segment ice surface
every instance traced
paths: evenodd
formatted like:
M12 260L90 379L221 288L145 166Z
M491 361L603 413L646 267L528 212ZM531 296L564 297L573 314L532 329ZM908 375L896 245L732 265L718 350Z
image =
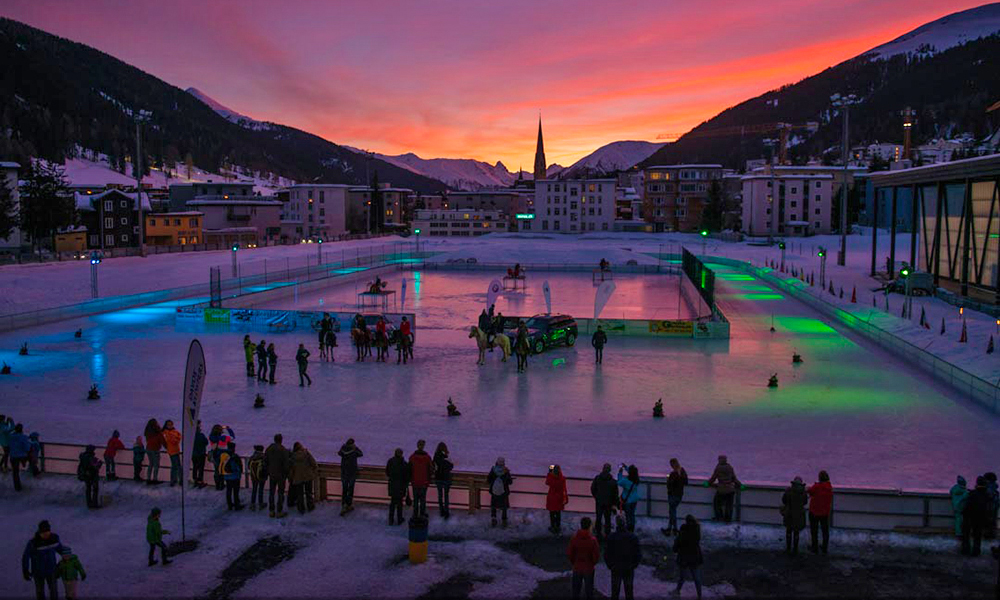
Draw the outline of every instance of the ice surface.
M421 330L414 364L357 364L343 335L336 364L311 362L312 388L299 388L295 380L294 349L302 341L315 348L313 332L254 333L276 343L279 385L259 384L245 376L240 331L176 328L171 306L133 309L0 335L0 357L14 366L14 375L0 378L0 412L11 414L50 441L103 443L115 427L132 440L149 418L178 418L184 356L192 336L201 339L209 362L202 420L232 425L243 444L264 443L278 430L290 441L302 440L320 460L332 460L343 439L355 436L371 464L382 464L397 446L410 449L418 438L448 441L458 470L486 470L498 456L505 456L513 471L542 473L557 460L569 476L590 476L604 462L635 462L643 473L665 473L669 457L678 456L694 477L708 475L718 453L727 453L745 481L779 483L827 469L837 484L944 490L958 473L969 477L991 469L1000 444L995 433L998 418L862 340L831 326L811 309L741 274L720 269L719 300L732 322L732 341L610 339L603 366L595 366L587 339L571 349L559 348L531 358L527 374L517 375L513 359L502 365L499 353L487 354L487 365L477 368L475 347L465 332L494 273L422 272L427 288L409 290ZM594 302L589 280L563 294L560 285L580 275L545 274L553 281L554 310L563 302L578 302L583 311ZM621 303L658 305L658 283L622 278ZM526 308L539 307L536 287L543 276L530 273ZM96 403L83 399L91 382L98 382L104 398ZM444 406L450 395L464 416L448 420ZM662 396L667 418L651 419L652 403ZM267 399L267 409L250 408L257 392ZM767 377L777 371L781 387L768 390ZM17 347L28 340L32 355L18 358ZM792 352L801 352L806 363L792 367ZM83 339L72 338L77 326L84 329ZM770 334L772 315L778 332ZM612 254L604 246L593 253Z

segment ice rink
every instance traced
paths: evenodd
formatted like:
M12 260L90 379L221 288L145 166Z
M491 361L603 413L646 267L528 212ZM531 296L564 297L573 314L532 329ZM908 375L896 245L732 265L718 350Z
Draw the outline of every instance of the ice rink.
M395 272L385 278L395 290L404 276L410 279L406 309L418 313L416 361L407 365L355 362L347 336L342 333L336 363L320 363L312 331L252 335L275 342L280 359L277 386L246 378L240 331L225 329L190 331L175 327L173 305L132 309L0 335L0 359L14 366L14 375L0 377L0 410L52 442L103 443L114 428L130 444L149 418L178 418L186 347L196 335L207 349L208 373L202 417L207 426L217 422L232 426L244 448L283 431L287 442L303 441L320 460L332 460L344 438L354 437L365 453L364 463L383 464L397 445L409 451L418 438L447 441L459 470L484 470L502 455L512 471L544 473L550 463L560 463L569 476L591 476L603 462L635 462L642 473L666 473L668 459L676 455L694 477L708 475L719 452L728 454L741 480L783 484L798 474L810 481L819 469L828 469L835 484L945 490L959 473L968 477L991 469L1000 447L998 418L857 337L831 326L809 308L768 288L750 276L718 267L717 298L733 324L731 341L611 338L602 367L595 365L589 339L530 358L527 374L516 374L514 360L501 364L499 351L487 355L487 365L477 367L475 345L466 332L481 309L492 272ZM505 296L497 306L505 315L544 312L540 281L550 280L554 310L593 316L593 289L589 274L529 274L528 292ZM603 317L676 318L676 276L622 276ZM353 303L354 285L275 302L270 306L305 310ZM312 387L298 388L293 352L301 340L312 350ZM99 383L104 399L89 403L84 397L91 382ZM464 416L447 419L444 401L452 396ZM662 396L667 418L651 419L652 404ZM250 408L258 391L268 400L264 410ZM776 372L781 382L777 389L766 388L768 376ZM27 340L32 354L17 357L17 347ZM803 354L804 364L791 365L793 351ZM78 326L84 329L82 340L72 337Z

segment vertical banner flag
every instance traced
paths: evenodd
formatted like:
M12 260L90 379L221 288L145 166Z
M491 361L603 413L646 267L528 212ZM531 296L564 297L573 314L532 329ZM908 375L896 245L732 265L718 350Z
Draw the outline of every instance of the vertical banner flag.
M594 315L594 321L598 319L599 315L616 289L615 283L609 280L601 283L595 294Z
M489 310L489 307L494 305L497 298L501 294L502 288L501 281L494 279L489 285L486 297L486 309Z
M182 465L190 466L196 427L199 419L202 394L207 371L202 346L196 338L190 344L186 364L182 403L182 461ZM184 493L187 484L183 480L187 478L182 475L182 484L181 488L182 500L182 539L186 541L186 527ZM182 468L182 474L187 472L187 466Z
M200 341L196 339L191 342L188 353L185 374L183 394L183 444L184 458L187 462L191 456L193 445L195 430L199 417L201 400L206 373L205 359Z
M400 304L400 309L405 311L405 305L407 285L407 279L403 277L401 285Z
M552 310L551 297L551 293L550 286L548 280L545 280L542 285L543 294L546 304L547 314L551 314Z

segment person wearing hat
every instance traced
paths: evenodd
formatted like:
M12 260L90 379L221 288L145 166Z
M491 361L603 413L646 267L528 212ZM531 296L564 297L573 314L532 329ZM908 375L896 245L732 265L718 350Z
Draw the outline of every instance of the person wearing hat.
M72 553L71 547L63 546L59 551L61 558L60 562L56 566L56 576L63 581L66 600L74 600L77 598L77 591L78 581L85 581L87 576L82 564L76 555Z
M163 535L171 533L167 530L164 530L160 522L161 510L157 507L153 507L147 520L146 539L149 545L148 564L150 566L157 564L155 557L155 551L158 546L161 551L162 564L165 566L173 562L167 559L167 548L163 541Z
M38 525L37 530L32 539L28 542L22 555L22 566L23 576L26 581L34 580L37 598L44 599L46 586L49 592L49 598L54 599L58 598L58 592L56 572L57 556L62 546L58 535L52 532L48 520L43 520Z
M506 528L508 521L508 515L510 488L512 481L512 477L509 471L505 465L505 459L501 457L497 459L495 466L490 471L487 478L487 482L491 498L491 526L496 528L498 509L501 513L502 521L502 526Z
M967 500L969 493L966 480L963 476L957 476L956 484L952 486L949 492L954 515L954 527L956 536L962 536L962 516Z
M87 507L93 509L100 508L99 501L99 491L100 469L102 463L95 455L96 449L94 445L87 445L84 452L79 455L79 460L77 472L78 479L85 483L85 495Z
M798 549L800 532L805 528L806 523L805 508L808 501L808 497L802 478L797 476L792 481L790 487L786 489L782 497L782 505L781 512L786 530L786 552L791 555L797 555Z

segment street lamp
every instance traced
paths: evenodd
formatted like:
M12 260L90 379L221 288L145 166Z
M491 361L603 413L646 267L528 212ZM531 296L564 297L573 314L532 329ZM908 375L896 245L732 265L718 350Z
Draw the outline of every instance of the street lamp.
M825 266L826 262L827 252L825 248L821 246L818 250L817 254L820 258L821 262L820 267L820 287L823 288L825 287Z
M98 266L102 261L104 255L100 252L95 250L91 254L90 260L91 264L91 288L92 298L99 298L98 285Z
M831 97L832 105L841 109L843 116L843 131L842 154L843 170L842 177L840 226L841 232L840 248L838 255L838 265L842 266L846 265L846 244L848 188L847 189L849 153L849 107L860 102L856 95L852 94L843 95L835 94Z
M912 319L912 302L911 283L912 279L910 276L911 272L908 265L904 264L903 268L900 271L900 277L904 279L904 292L906 297L904 302L905 304L907 317Z
M781 254L780 269L784 271L785 265L785 255L786 245L784 241L779 241L778 245L780 250L781 250Z
M232 277L234 278L238 277L237 252L239 248L239 243L233 243L231 248L232 264Z
M708 233L709 233L707 229L703 229L699 232L702 238L702 244L703 248L702 257L706 256L706 245Z
M318 238L317 237L318 259L318 265L322 265L322 247L323 241L322 237Z
M419 237L421 232L421 228L414 228L414 233L416 237L416 251L419 255L420 250L419 249Z

